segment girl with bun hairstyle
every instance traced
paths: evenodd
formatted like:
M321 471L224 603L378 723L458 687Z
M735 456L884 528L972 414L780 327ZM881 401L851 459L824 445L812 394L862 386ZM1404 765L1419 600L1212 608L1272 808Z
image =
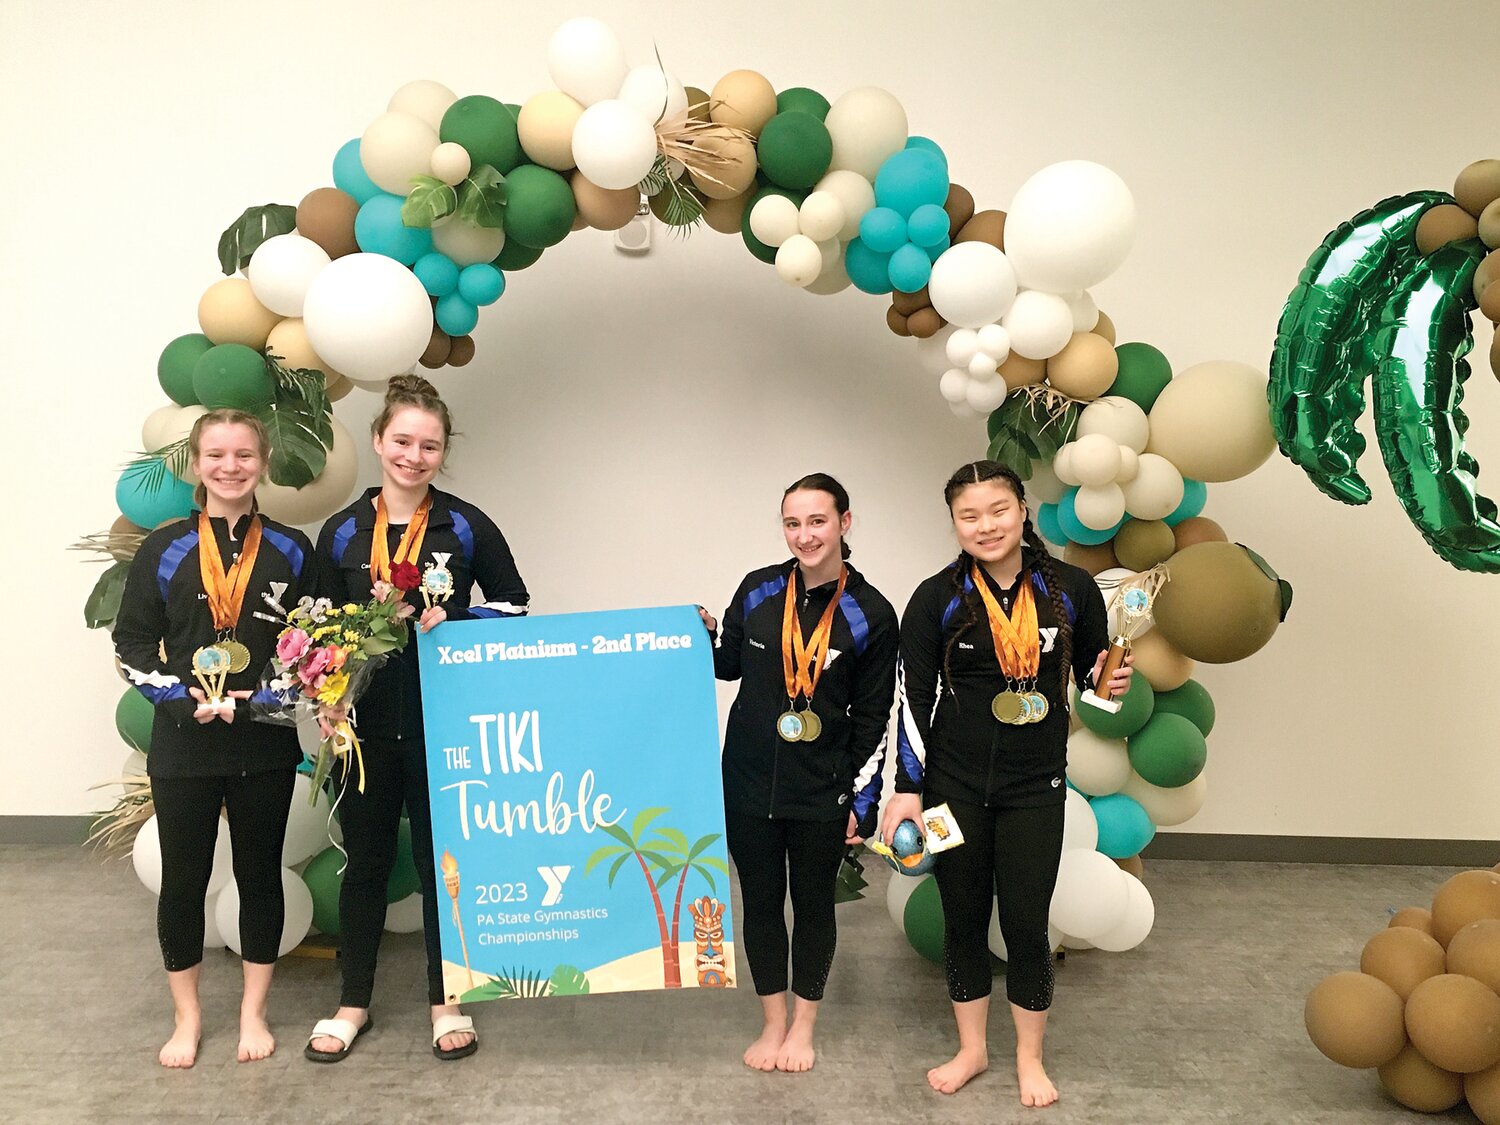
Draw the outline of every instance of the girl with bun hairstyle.
M302 759L294 729L253 722L236 708L254 697L258 677L273 655L281 622L264 605L263 595L297 598L311 590L312 546L302 533L258 514L254 494L271 454L267 433L255 415L221 408L199 416L188 437L190 465L199 478L194 515L151 532L133 560L113 634L122 673L155 707L147 764L160 839L161 885L157 916L158 936L175 1010L175 1032L158 1053L162 1066L180 1068L194 1065L202 1029L198 984L204 944L206 891L210 880L221 809L226 809L238 892L244 981L237 1058L242 1062L264 1059L276 1046L266 1020L267 996L282 937L284 908L281 856L296 768Z
M323 594L337 603L368 601L375 581L389 582L398 568L443 565L452 575L452 595L414 618L423 633L447 621L526 614L529 598L506 541L495 523L476 506L431 486L448 453L453 432L450 413L432 385L415 374L391 378L383 409L372 424L372 444L381 466L382 482L328 520L317 540ZM363 793L353 784L346 788L339 808L348 860L340 895L342 1000L334 1018L318 1022L304 1052L314 1062L338 1062L347 1056L358 1036L368 1029L376 963L386 912L386 885L395 862L402 803L410 820L414 861L421 882L433 1053L446 1061L472 1055L479 1045L473 1025L444 994L417 648L411 643L379 669L358 705L357 732L362 744L366 775ZM476 583L484 601L470 600Z
M954 472L944 491L960 549L957 560L917 587L903 616L900 631L898 758L895 791L882 816L881 832L888 845L902 820L923 823L922 811L947 803L965 842L933 857L945 922L944 960L960 1048L952 1060L927 1072L929 1084L941 1093L953 1093L988 1067L987 1024L992 975L987 939L992 903L998 897L999 922L1008 954L1006 988L1015 1029L1019 1095L1023 1106L1049 1106L1058 1096L1042 1065L1042 1046L1054 981L1047 919L1061 854L1066 793L1069 680L1096 681L1109 644L1104 600L1088 572L1052 557L1033 527L1021 480L1011 469L994 461L977 461ZM1127 690L1131 673L1126 666L1109 681L1116 694Z

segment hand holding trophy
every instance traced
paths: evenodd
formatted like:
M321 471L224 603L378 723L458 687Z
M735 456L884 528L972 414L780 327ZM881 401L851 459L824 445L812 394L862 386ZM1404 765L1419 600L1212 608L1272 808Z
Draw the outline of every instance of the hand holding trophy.
M1119 588L1110 608L1119 607L1119 623L1094 687L1081 693L1081 702L1111 713L1118 713L1123 704L1112 696L1110 681L1129 655L1133 638L1139 634L1150 620L1152 605L1161 587L1170 577L1164 567L1157 567L1123 583Z

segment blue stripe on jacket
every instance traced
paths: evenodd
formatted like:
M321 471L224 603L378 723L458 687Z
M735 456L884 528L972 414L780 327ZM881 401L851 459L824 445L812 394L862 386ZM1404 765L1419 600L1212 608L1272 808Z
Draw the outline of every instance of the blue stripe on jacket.
M199 539L198 531L194 529L173 542L163 551L159 561L157 575L159 587L164 602L168 599L169 586L183 560L197 546Z
M465 559L472 568L475 551L475 537L471 526L465 517L457 511L450 510L454 531L460 541Z
M336 530L333 536L331 546L333 559L336 565L342 565L343 555L356 531L356 519L352 514Z
M288 562L295 576L300 580L305 560L304 553L292 538L281 533L263 526L262 531L263 538L267 539L281 552Z
M846 591L840 599L840 607L849 626L853 637L855 655L861 655L867 646L869 635L869 626L865 614L852 594Z
M788 580L786 575L781 575L764 583L760 586L750 591L746 596L741 616L747 619L752 611L760 604L766 600L779 594L786 589Z

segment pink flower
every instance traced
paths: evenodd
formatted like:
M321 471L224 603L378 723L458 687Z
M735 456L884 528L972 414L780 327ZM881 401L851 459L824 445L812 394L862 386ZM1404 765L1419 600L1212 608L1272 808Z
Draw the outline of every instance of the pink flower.
M396 610L393 616L394 620L401 622L415 613L415 608L412 604L403 602Z
M387 601L395 592L395 587L389 582L382 580L376 580L372 586L372 597L376 602L383 603Z
M292 628L283 632L277 642L276 652L278 660L285 666L294 665L307 650L311 643L310 634L299 628Z
M299 678L305 683L329 670L332 660L333 649L326 646L315 650L305 659L298 671Z

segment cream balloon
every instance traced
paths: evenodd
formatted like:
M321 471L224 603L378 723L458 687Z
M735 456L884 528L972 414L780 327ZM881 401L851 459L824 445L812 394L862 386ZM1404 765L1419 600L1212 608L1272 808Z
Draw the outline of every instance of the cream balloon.
M1203 771L1185 785L1171 788L1162 788L1147 782L1133 771L1120 791L1139 802L1154 824L1159 827L1169 827L1183 824L1199 812L1206 800L1206 776Z
M1075 513L1080 522L1086 527L1100 531L1111 529L1119 523L1125 514L1125 498L1120 486L1111 482L1101 485L1083 485L1074 496Z
M682 82L653 63L630 69L615 95L617 99L634 108L649 121L655 123L674 121L686 116L688 105L687 96Z
M1139 454L1128 445L1120 445L1120 452L1121 464L1116 476L1116 482L1122 485L1137 478L1139 470Z
M908 121L904 108L894 95L878 87L861 87L849 91L833 102L824 121L832 140L831 169L852 171L872 182L885 160L904 147L907 139Z
M805 287L805 291L817 295L831 295L841 292L850 287L852 281L847 272L842 259L842 246L835 239L828 242L818 244L824 260L824 265L818 277ZM829 251L830 245L833 249L833 254L830 259Z
M270 237L253 252L245 272L256 299L269 310L283 317L300 317L306 294L316 276L330 261L328 253L317 243L296 233L289 233Z
M441 83L430 80L415 80L400 87L391 98L387 107L390 112L406 114L422 121L435 131L439 130L443 116L458 98L455 92Z
M775 266L778 276L789 285L800 288L806 287L819 276L823 267L823 256L816 242L804 234L794 234L779 245L775 261ZM752 213L752 226L755 220Z
M355 253L334 260L318 274L306 296L303 317L309 342L320 356L349 378L363 380L388 378L392 374L410 370L428 346L433 325L431 305L425 289L408 268L383 254Z
M1085 727L1069 735L1067 743L1067 762L1066 773L1069 781L1087 796L1102 796L1119 792L1132 775L1126 744L1123 740L1106 738Z
M1075 474L1072 464L1072 442L1062 446L1054 460L1052 466L1054 474L1061 483L1068 486L1079 486L1083 483Z
M1126 447L1138 454L1146 450L1151 431L1148 419L1144 411L1132 400L1118 396L1107 396L1094 400L1080 412L1076 433L1078 438L1093 434L1107 435L1120 446Z
M572 151L574 162L585 178L601 188L617 190L635 186L650 173L657 156L657 138L651 120L629 105L613 98L589 104L579 118L573 130Z
M1033 462L1032 476L1025 483L1027 500L1032 503L1057 503L1065 491L1065 487L1055 474L1051 463L1038 460Z
M547 44L547 65L554 84L585 106L614 97L629 71L623 50L613 30L597 19L579 17L567 21L556 29Z
M1073 336L1073 318L1065 300L1055 294L1034 290L1023 290L1017 293L1001 321L1010 336L1011 349L1017 354L1030 359L1045 359L1055 355L1067 345ZM966 246L984 246L988 244L973 242L961 244L956 249Z
M563 91L553 90L536 94L523 105L518 115L517 125L520 144L530 159L539 164L557 171L567 171L574 167L572 140L577 123L584 110L583 105Z
M398 933L415 933L423 928L423 900L420 892L413 892L411 895L387 906L384 927L387 932Z
M430 174L432 154L440 142L437 130L421 119L406 113L387 112L371 123L362 136L359 150L361 163L370 180L386 192L404 197L411 190L412 177Z
M856 172L848 170L834 170L825 174L815 185L813 194L824 192L834 195L842 205L844 218L838 237L841 241L849 242L859 234L859 225L863 215L875 206L874 188L870 180Z
M773 194L764 197L753 206L749 219L750 232L767 246L778 247L798 233L799 212L797 204L787 197Z
M1182 503L1185 487L1182 476L1172 462L1152 452L1139 455L1136 477L1122 485L1128 514L1138 519L1159 520L1169 515Z
M1120 444L1111 436L1100 433L1091 433L1078 438L1072 444L1072 451L1070 459L1071 471L1083 486L1105 486L1115 481L1120 467ZM1117 518L1100 526L1111 527L1117 522Z
M1265 371L1234 361L1208 361L1186 369L1170 379L1151 409L1149 451L1166 457L1187 477L1206 482L1221 482L1242 478L1265 462L1275 450L1275 441L1266 404L1267 377Z
M455 142L442 142L434 149L430 161L430 168L433 176L450 186L457 186L467 177L472 169L472 160L467 150Z
M1093 851L1097 845L1098 831L1097 820L1089 803L1082 793L1070 788L1066 791L1064 814L1063 851L1074 850Z
M933 306L941 316L952 324L976 330L1001 319L1017 300L1015 275L1004 252L989 244L975 241L957 244L944 251L933 264L928 286L928 294ZM1016 349L1016 344L1012 334L1011 348Z
M836 239L845 224L846 215L843 203L833 191L819 190L809 194L799 208L799 230L817 243Z
M208 411L200 405L179 406L175 404L168 404L152 412L143 423L141 433L143 450L152 453L187 437L196 419ZM190 468L184 471L192 473Z
M270 518L295 526L307 526L319 523L348 503L354 491L358 473L358 449L353 439L338 418L331 419L334 441L327 453L324 468L317 478L300 488L264 483L258 487L256 495L260 507Z
M1135 206L1131 193L1119 176L1103 165L1073 159L1048 166L1033 175L1016 192L1005 221L1005 243L1021 285L1058 294L1073 294L1090 288L1113 273L1128 255L1135 232Z
M505 242L505 232L502 228L479 227L461 221L454 215L432 226L431 232L434 250L445 255L461 268L469 265L492 262L501 251Z

